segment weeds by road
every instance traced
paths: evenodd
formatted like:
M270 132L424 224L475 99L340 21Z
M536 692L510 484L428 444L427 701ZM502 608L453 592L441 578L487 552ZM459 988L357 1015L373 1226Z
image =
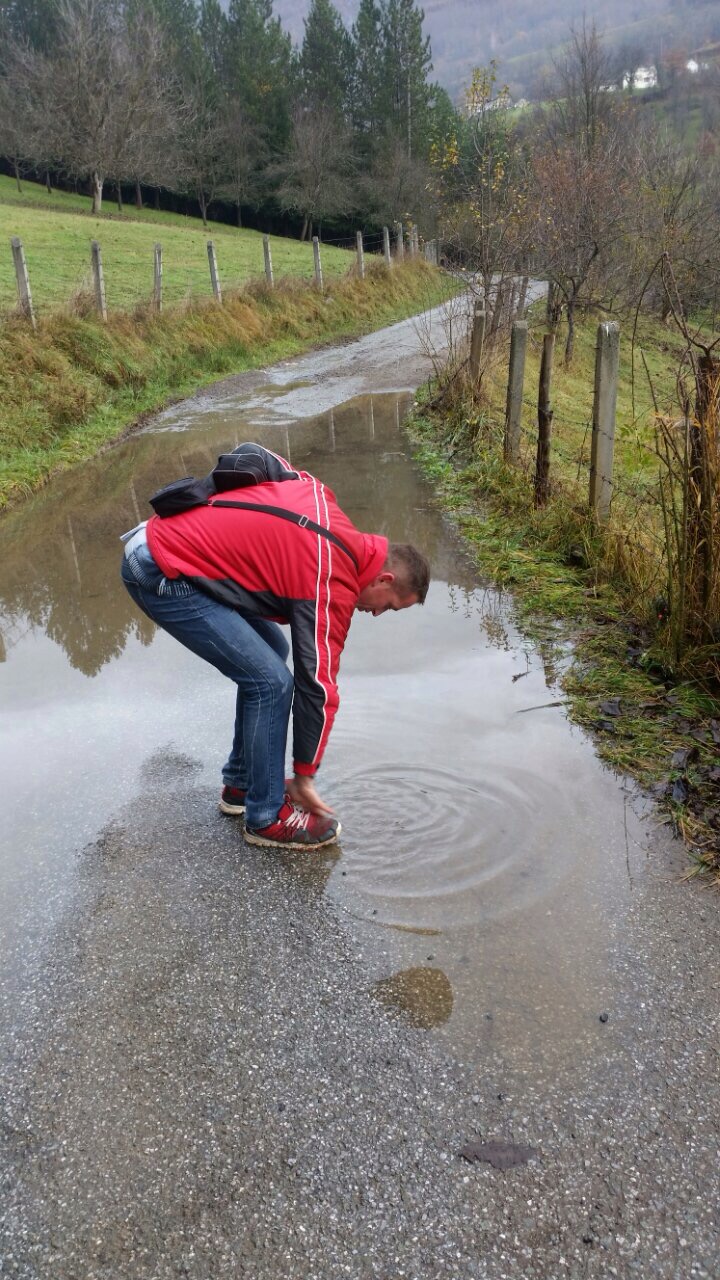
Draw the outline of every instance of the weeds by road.
M484 574L514 593L520 623L554 659L573 717L595 733L600 754L609 764L637 778L663 804L666 817L685 838L699 866L712 870L720 883L720 698L712 655L691 652L682 668L673 662L662 567L648 552L662 521L657 495L659 460L652 447L652 398L648 386L632 380L629 351L625 358L618 403L619 444L615 471L619 496L609 527L598 526L588 510L586 485L593 381L594 321L581 329L572 367L557 370L552 467L554 486L551 504L536 508L529 474L533 461L532 392L527 393L523 465L511 468L503 462L504 377L507 367L506 350L499 345L486 363L481 399L458 395L441 399L436 388L422 396L409 425L419 459L443 505L453 516ZM677 360L668 331L649 322L642 331L645 357L656 387L670 391ZM537 351L531 350L525 388L536 387ZM573 660L559 660L571 640Z
M95 317L59 311L40 321L36 333L21 319L7 325L0 334L0 393L4 410L0 426L0 507L40 487L54 471L90 457L141 414L225 375L276 361L319 343L368 332L438 304L455 289L453 281L418 259L391 270L374 263L363 282L352 276L330 282L324 294L304 282L283 281L273 291L261 283L225 297L223 306L205 302L169 310L159 316L150 311L111 314L107 325Z

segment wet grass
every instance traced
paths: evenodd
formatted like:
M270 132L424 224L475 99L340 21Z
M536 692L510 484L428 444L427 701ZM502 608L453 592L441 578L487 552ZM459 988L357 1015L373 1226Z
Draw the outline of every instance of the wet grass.
M130 308L150 300L153 286L154 243L163 245L163 293L166 304L212 296L206 244L210 237L215 242L221 286L233 290L264 273L262 233L213 222L206 230L198 218L129 206L121 216L108 201L101 216L92 215L90 198L66 192L47 193L41 185L23 182L23 193L18 192L13 179L0 175L0 239L6 247L0 254L0 311L17 306L15 274L8 239L17 234L23 242L35 308L39 315L90 291L90 243L94 238L101 244L108 308ZM285 238L270 237L275 277L311 278L314 271L312 245ZM354 255L343 249L322 246L323 273L330 278L344 274L354 262Z
M588 515L584 470L576 464L583 441L584 403L592 400L595 325L582 328L572 369L558 372L553 399L555 407L553 465L556 483L551 503L537 510L533 503L529 456L518 469L503 463L500 397L504 356L487 372L488 398L481 407L432 408L431 392L421 396L408 425L418 458L443 507L452 515L482 574L513 594L518 623L554 661L572 718L594 734L600 758L648 788L660 803L662 815L686 840L696 866L711 872L720 884L720 700L713 684L678 673L668 661L665 623L652 604L658 585L638 554L639 544L623 526L624 510L603 530ZM619 397L619 442L615 473L626 490L654 482L658 463L650 453L651 423L642 406L642 388L636 387L634 406L627 354ZM651 322L642 334L646 357L658 389L670 395L675 366L666 331L658 332ZM526 386L536 386L533 351Z
M95 318L60 310L41 320L36 333L20 318L0 329L0 396L4 408L0 423L0 508L42 486L52 473L92 456L138 417L227 374L272 362L325 342L363 334L438 304L455 289L452 280L418 259L388 271L383 265L373 263L364 282L351 275L329 283L324 295L302 281L285 281L273 290L260 283L227 296L223 306L203 302L166 311L160 317L148 309L112 314L106 325Z

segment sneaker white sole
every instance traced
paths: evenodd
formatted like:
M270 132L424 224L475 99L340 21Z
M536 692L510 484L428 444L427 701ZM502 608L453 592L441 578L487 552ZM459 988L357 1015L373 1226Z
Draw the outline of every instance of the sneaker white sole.
M264 847L275 847L285 849L291 849L313 851L336 842L341 832L341 826L339 823L336 832L330 837L324 840L310 843L305 843L282 840L276 840L262 836L246 829L244 835L244 840L248 843Z
M223 813L234 816L239 816L245 814L245 805L233 805L221 799L219 802L219 808Z

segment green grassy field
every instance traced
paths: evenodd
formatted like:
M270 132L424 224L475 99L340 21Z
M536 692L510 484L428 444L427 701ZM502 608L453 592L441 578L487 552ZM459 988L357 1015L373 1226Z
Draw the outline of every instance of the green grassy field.
M166 305L211 295L207 253L208 238L215 242L222 288L231 290L264 273L262 233L212 222L207 232L199 220L176 214L128 206L121 217L109 201L101 217L92 216L90 198L62 191L49 194L42 185L23 181L20 193L13 179L0 175L0 238L6 247L0 254L0 311L14 308L18 301L9 239L17 234L23 242L36 312L71 302L90 287L90 243L94 238L101 244L108 308L128 309L147 301L152 293L154 244L163 245L163 294ZM313 272L312 245L274 236L270 239L276 279L287 275L309 280ZM344 274L354 263L354 254L332 246L322 246L323 273L330 278Z

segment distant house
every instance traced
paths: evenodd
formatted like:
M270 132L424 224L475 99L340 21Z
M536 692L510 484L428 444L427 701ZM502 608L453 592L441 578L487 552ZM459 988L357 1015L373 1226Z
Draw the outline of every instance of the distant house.
M623 89L632 88L638 90L644 90L656 87L658 82L657 68L654 65L638 66L632 74L626 74L623 80Z
M691 52L690 57L690 61L697 63L697 70L708 70L714 67L720 67L720 41L716 41L707 44ZM688 70L690 70L689 63Z

